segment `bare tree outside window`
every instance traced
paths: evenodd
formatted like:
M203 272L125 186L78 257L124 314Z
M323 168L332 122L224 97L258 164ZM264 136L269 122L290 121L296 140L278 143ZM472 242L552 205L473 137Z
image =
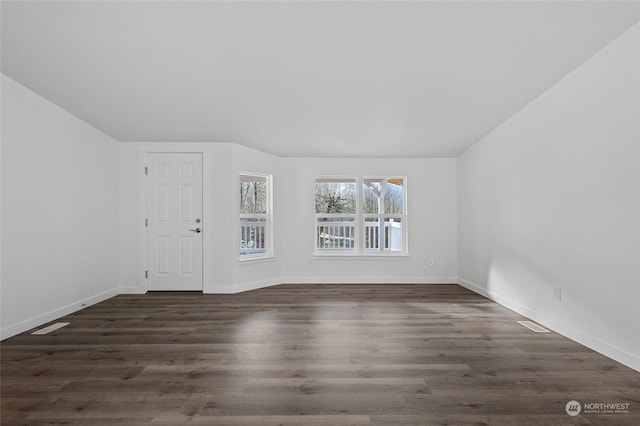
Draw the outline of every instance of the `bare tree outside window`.
M356 188L355 181L351 182L321 182L316 182L315 199L316 213L321 214L346 213L351 214L356 213Z
M267 210L267 185L266 181L249 181L249 182L240 182L240 214L264 214Z

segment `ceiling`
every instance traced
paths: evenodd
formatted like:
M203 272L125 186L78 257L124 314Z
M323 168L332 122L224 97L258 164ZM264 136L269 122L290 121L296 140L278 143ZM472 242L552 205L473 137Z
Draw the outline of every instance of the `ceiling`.
M198 141L233 142L282 156L335 157L448 157L457 156L640 19L640 2L455 1L407 2L302 1L294 2L149 1L133 2L91 1L1 2L2 72L119 141Z

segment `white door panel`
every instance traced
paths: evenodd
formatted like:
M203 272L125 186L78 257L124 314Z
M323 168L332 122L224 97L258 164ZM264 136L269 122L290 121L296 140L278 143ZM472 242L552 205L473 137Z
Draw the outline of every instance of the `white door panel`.
M147 187L147 215L148 219L147 240L148 290L203 290L202 266L202 232L195 232L203 230L202 217L202 155L198 153L149 153L147 157L148 162Z

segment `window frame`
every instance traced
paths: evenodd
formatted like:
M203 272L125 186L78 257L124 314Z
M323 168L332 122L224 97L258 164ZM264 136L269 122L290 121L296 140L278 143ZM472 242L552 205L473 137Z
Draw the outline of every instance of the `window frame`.
M366 257L370 256L389 257L400 257L409 255L408 243L407 182L407 176L403 175L319 175L314 177L314 203L315 205L315 191L318 181L329 180L339 182L355 182L356 190L356 208L355 213L317 213L314 205L314 216L313 233L314 241L313 256L345 256ZM401 179L403 188L402 213L364 213L364 181L369 180L389 180L392 179ZM402 225L402 249L397 251L374 249L366 249L365 244L365 225L366 219L376 218L385 220L399 218ZM320 223L318 219L332 216L338 218L353 218L354 230L354 244L352 248L320 248L318 227Z
M273 174L239 171L238 176L238 185L237 189L240 189L243 182L242 176L252 177L264 179L266 184L265 199L265 213L252 213L254 214L241 213L241 195L239 190L237 193L238 225L237 230L240 234L238 242L238 247L237 252L238 260L242 262L246 261L266 259L274 257L273 244ZM243 219L264 219L264 251L253 253L242 253L242 235L243 223Z
M342 183L353 182L355 186L356 199L355 212L353 213L317 213L314 206L314 254L341 254L352 255L355 251L359 251L359 246L360 242L358 236L358 230L360 222L358 216L360 198L358 195L359 182L357 177L351 176L319 176L314 179L314 203L315 205L315 192L318 181L323 179ZM323 218L352 218L354 226L354 246L350 248L331 248L319 249L318 219Z

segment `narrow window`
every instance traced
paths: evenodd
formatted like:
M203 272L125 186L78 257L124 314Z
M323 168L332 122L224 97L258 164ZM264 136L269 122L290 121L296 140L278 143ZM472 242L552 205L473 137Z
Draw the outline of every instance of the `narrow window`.
M271 255L272 239L271 196L271 176L248 173L240 173L240 258L263 257Z

